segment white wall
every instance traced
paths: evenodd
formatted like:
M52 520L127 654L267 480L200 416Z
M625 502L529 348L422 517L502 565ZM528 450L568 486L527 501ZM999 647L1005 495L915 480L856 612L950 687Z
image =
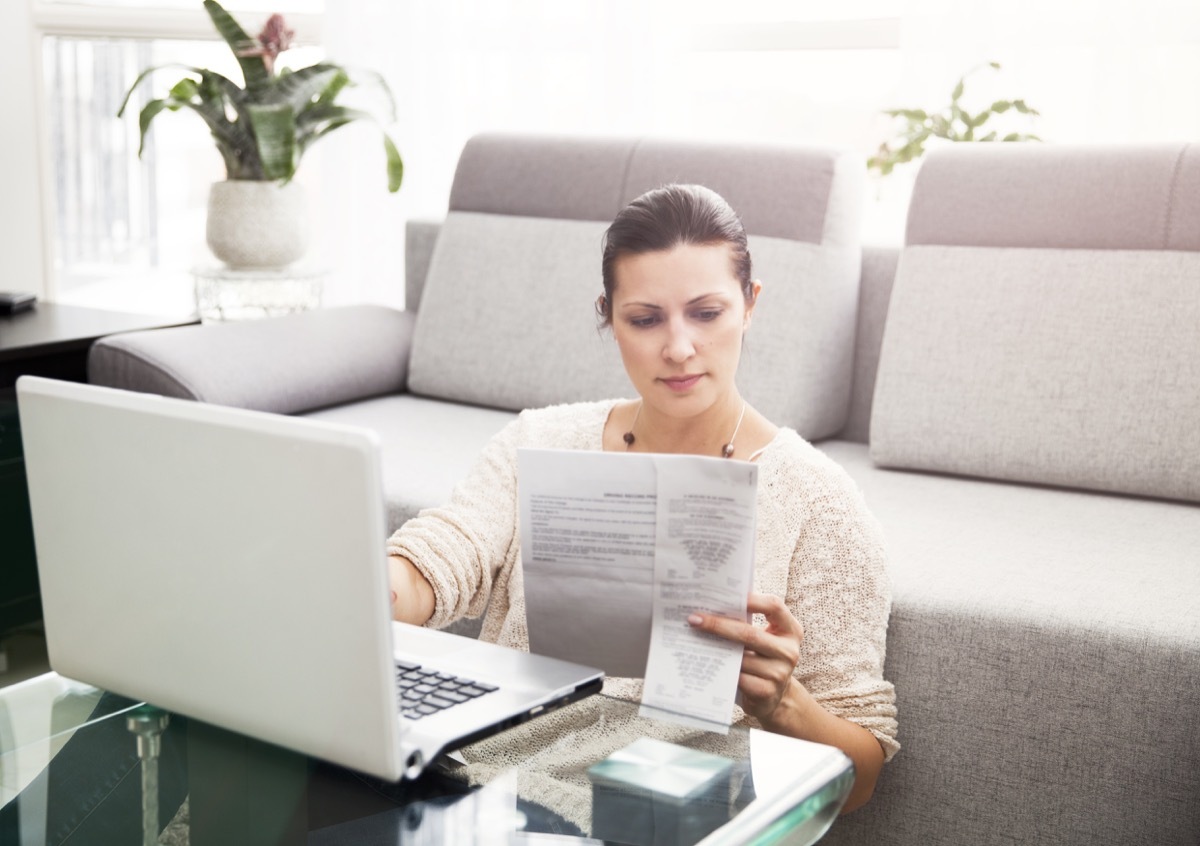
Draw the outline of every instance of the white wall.
M338 0L326 0L323 41L330 59L382 71L394 88L400 114L394 129L408 171L400 195L387 195L379 137L369 126L353 124L314 147L304 168L316 208L315 256L333 271L327 301L403 302L403 225L409 217L442 217L458 153L472 133L494 130L719 138L757 138L806 144L832 144L870 154L894 127L879 111L896 106L942 107L960 73L989 59L1003 63L1002 73L976 76L968 88L968 104L978 107L998 98L1024 98L1044 114L1031 128L1051 142L1110 143L1200 140L1200 4L1194 0L835 0ZM32 85L9 85L7 131L0 134L0 247L5 252L6 286L46 291L47 177L39 170L37 116ZM0 4L0 66L7 80L27 80L39 70L29 23L29 0L6 0ZM910 173L875 181L865 237L870 242L900 242Z
M1200 140L1200 4L1192 0L972 0L845 0L840 3L691 0L408 0L342 0L328 4L325 37L328 55L380 69L394 85L401 113L396 130L408 170L400 196L389 197L382 191L382 157L369 133L333 142L325 152L334 199L325 215L335 298L401 302L404 219L414 216L442 216L457 155L469 135L484 130L675 135L703 138L754 138L844 146L869 156L894 127L880 110L898 106L941 108L961 73L986 61L1000 61L1002 72L977 74L968 85L966 104L979 109L997 99L1023 98L1044 116L1019 126L1053 142L1110 143ZM865 238L875 243L900 243L911 171L874 182Z
M40 76L40 65L35 56L28 0L9 0L0 7L0 79L5 80L5 109L4 130L0 134L0 186L4 187L0 204L0 250L4 271L0 289L30 291L42 298L48 294L47 217L43 189L43 165L39 151L44 147L40 142L41 113L35 96L36 81Z

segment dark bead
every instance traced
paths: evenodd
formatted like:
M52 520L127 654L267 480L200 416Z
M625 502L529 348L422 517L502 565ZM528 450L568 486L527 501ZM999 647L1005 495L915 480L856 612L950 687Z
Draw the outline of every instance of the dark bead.
M723 447L722 454L723 458L730 458L734 453L735 449L733 443L728 443Z
M623 438L627 446L631 446L634 442L635 438L631 430L628 432L624 433Z

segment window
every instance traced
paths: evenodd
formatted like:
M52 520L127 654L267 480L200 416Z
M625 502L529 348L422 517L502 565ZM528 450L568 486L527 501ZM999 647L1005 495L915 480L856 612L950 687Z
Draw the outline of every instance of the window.
M181 313L192 309L190 268L213 261L203 242L208 185L225 177L222 161L198 116L187 112L161 114L150 128L141 160L136 155L139 142L138 113L147 100L161 95L186 72L183 67L163 69L137 88L122 118L116 114L132 81L148 66L175 64L211 68L240 81L236 62L197 0L160 0L151 4L134 0L35 0L30 23L40 81L34 92L34 105L40 116L39 146L44 152L40 191L43 210L47 286L42 293L58 301L133 311ZM282 11L301 40L315 41L324 0L231 0L223 5L252 33L270 11ZM320 58L317 47L301 47L284 55L290 64L307 64Z

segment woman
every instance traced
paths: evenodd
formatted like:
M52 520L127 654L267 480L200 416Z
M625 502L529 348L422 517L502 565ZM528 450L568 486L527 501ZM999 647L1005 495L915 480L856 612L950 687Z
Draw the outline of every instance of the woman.
M696 613L689 624L746 646L739 683L742 706L734 717L775 732L839 747L855 762L856 780L845 809L857 808L870 797L883 762L897 751L894 690L881 676L890 599L879 529L847 474L790 429L777 427L743 400L734 381L742 347L763 284L752 278L746 234L736 215L719 195L699 185L670 185L645 193L620 212L605 234L602 262L604 294L596 302L601 324L612 330L637 399L574 404L524 412L489 443L472 472L445 507L427 510L393 534L387 545L396 619L441 627L461 617L486 613L481 638L528 650L517 514L516 448L521 446L694 454L756 461L760 465L754 590L748 604L754 623ZM605 693L639 699L641 680L607 679Z

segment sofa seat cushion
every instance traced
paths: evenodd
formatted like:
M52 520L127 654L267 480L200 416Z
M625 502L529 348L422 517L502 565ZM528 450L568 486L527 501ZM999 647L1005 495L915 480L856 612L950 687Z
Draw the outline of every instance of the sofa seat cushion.
M838 822L829 843L997 842L1045 842L1052 832L1073 831L1077 842L1193 843L1200 826L1200 540L1200 506L878 468L863 444L832 440L817 445L850 473L884 528L894 588L885 676L896 685L903 750L886 769L871 809ZM974 785L959 784L947 773L969 773ZM986 785L989 802L978 803L980 785Z
M467 475L478 455L491 437L517 415L512 413L445 402L407 395L393 395L321 410L304 415L310 418L363 427L373 431L381 438L384 494L387 511L387 525L389 533L423 508L438 505L448 500L454 486Z
M1200 501L1200 265L1200 253L1160 250L1072 250L945 246L909 246L901 256L882 345L871 424L871 455L881 465Z

